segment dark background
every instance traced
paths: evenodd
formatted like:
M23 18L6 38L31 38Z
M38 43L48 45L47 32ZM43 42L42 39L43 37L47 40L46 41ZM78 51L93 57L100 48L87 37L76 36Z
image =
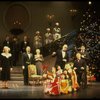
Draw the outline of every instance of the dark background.
M19 34L18 36L19 40L22 40L23 36L24 35L28 35L30 39L31 43L33 40L33 38L36 31L38 30L40 31L42 36L44 36L45 31L46 33L46 28L49 27L48 22L47 15L54 15L54 17L52 21L52 27L54 27L55 22L59 22L60 24L61 30L62 30L61 34L64 35L70 32L77 30L79 30L80 26L80 21L81 23L83 13L88 9L89 5L88 6L88 1L53 1L45 2L47 1L14 1L16 2L8 1L0 2L0 44L5 39L6 35L12 35L10 31L13 28L18 27L16 28L21 28L24 32L23 34ZM96 11L99 16L99 9L100 9L99 5L100 3L98 2L92 2L92 5L91 5ZM21 23L21 25L19 26L14 26L14 22L15 20L19 20ZM77 13L75 13L75 16L72 16L72 14L70 12L71 9L76 9L77 11Z

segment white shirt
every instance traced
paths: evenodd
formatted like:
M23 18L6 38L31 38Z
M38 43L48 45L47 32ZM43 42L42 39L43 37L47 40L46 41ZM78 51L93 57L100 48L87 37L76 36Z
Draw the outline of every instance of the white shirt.
M31 58L31 54L29 52L28 54L29 60Z
M64 58L66 54L67 53L62 50L62 57Z

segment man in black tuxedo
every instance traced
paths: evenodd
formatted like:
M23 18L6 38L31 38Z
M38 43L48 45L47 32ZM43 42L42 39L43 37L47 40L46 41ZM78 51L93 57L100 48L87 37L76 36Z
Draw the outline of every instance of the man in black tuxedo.
M80 52L82 59L84 59L85 60L87 65L89 65L90 59L90 58L89 54L85 48L86 47L82 45L80 48L79 54Z
M26 47L29 46L30 46L30 42L28 41L28 37L26 36L24 36L24 39L21 43L21 51L23 54L26 50Z
M83 60L80 53L77 53L76 56L76 60L74 62L74 68L76 72L77 76L77 80L79 84L80 86L82 81L82 86L83 84L85 88L87 85L87 76L86 67L86 63L84 59ZM83 75L84 73L84 77Z
M29 79L28 74L28 65L33 64L34 64L34 58L32 52L31 54L31 49L28 45L26 48L26 52L24 54L23 52L22 59L22 66L24 77L24 85L30 85L29 82L28 77Z
M67 51L68 46L65 44L64 44L61 50L56 51L58 52L53 52L52 56L56 56L54 55L58 56L56 57L56 61L55 65L57 68L58 65L61 66L62 69L64 69L65 65L69 60L69 57Z

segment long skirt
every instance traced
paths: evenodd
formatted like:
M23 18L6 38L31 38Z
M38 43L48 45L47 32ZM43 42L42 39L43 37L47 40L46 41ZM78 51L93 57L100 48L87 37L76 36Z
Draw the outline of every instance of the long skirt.
M60 89L59 82L57 78L56 79L55 77L54 82L51 83L51 89L50 94L53 95L59 95L60 93Z
M43 72L42 67L42 62L38 61L36 63L37 73L38 75L42 75Z
M1 72L1 79L2 81L6 81L10 80L10 68L3 68Z

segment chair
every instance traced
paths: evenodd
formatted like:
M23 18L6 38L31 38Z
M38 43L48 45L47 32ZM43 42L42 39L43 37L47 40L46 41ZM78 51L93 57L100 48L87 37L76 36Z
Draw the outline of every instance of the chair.
M37 73L36 66L33 64L29 65L28 66L28 75L30 79L32 75L37 75Z
M36 65L32 64L28 66L28 69L29 79L32 79L34 85L41 85L42 83L42 75L37 75L37 72Z

